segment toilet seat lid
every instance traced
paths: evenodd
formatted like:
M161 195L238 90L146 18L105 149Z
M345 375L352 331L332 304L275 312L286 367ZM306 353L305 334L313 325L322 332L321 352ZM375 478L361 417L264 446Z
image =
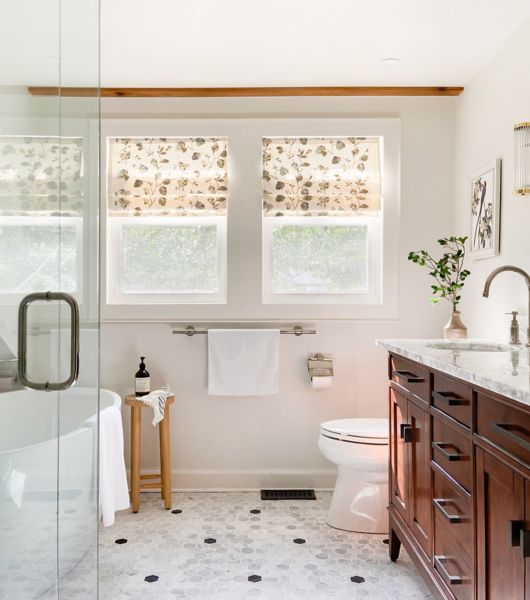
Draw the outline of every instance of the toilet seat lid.
M354 418L350 419L342 419L325 422L321 424L321 429L327 432L343 436L350 437L372 439L388 439L388 432L389 428L388 419L384 418Z

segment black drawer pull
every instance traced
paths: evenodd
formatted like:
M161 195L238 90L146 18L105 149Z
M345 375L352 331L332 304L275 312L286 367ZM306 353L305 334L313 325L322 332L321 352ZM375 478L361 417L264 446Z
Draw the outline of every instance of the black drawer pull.
M419 376L418 376L411 372L406 370L394 370L392 373L395 378L404 379L408 383L421 383L425 382L425 379Z
M459 453L453 453L449 452L444 448L454 446L453 444L441 442L432 442L432 448L439 451L447 460L452 462L464 460L465 456Z
M453 501L446 499L433 499L433 504L447 521L452 524L460 523L465 519L460 515L451 514L446 511L445 506Z
M405 423L401 423L400 426L400 438L404 440L405 443L409 443L412 442L413 437L412 432L412 426L409 424Z
M468 400L455 395L450 392L441 392L433 391L432 394L433 398L446 402L450 406L463 406L469 404Z
M520 546L520 554L523 559L530 557L530 530L524 530L524 523L520 520L509 520L509 545L513 547Z
M496 424L494 423L490 425L494 431L498 433L507 439L520 446L526 450L530 452L530 443L514 433L513 430L518 431L525 433L530 438L530 433L518 425L505 423L500 423Z
M435 555L434 560L435 566L444 580L450 585L456 585L464 583L464 578L458 575L450 575L445 566L445 563L452 559L451 558L443 555Z
M509 540L509 544L511 547L515 547L519 546L521 541L520 534L523 529L523 521L519 520L509 520L509 530L508 534Z

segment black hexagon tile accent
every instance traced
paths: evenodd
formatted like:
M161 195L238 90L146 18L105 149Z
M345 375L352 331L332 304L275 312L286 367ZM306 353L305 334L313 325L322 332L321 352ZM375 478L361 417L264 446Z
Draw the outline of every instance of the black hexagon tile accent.
M156 575L149 575L144 578L144 581L151 583L159 580L159 577Z
M182 512L182 510L180 509L175 509L170 512L173 514L181 514Z
M305 544L306 542L306 540L302 538L296 538L292 541L296 544Z
M387 539L389 538L385 539L381 542L383 542L383 544L387 544L388 546L389 542L389 539Z
M261 510L257 509L254 509L250 510L250 513L253 514L260 514L261 512Z
M248 579L249 582L258 582L262 581L262 577L254 574L249 576Z
M204 538L204 543L208 544L212 544L216 543L216 539L214 538L206 538L205 540Z
M119 538L115 540L115 544L117 544L119 545L127 543L128 540L124 538Z
M353 576L349 578L351 582L360 584L365 582L365 580L363 577L359 576Z

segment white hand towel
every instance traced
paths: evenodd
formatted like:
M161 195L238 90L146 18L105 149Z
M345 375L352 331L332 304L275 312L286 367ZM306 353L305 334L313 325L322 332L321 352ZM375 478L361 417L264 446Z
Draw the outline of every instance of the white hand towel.
M152 407L154 414L152 424L155 427L159 422L163 420L167 398L173 394L169 391L169 386L165 385L162 389L155 390L144 396L137 397L138 400Z
M233 330L209 329L208 334L208 394L213 395L238 396L258 396L269 395L278 393L279 383L279 341L280 331L276 329L268 329L264 330L248 329Z
M116 406L110 406L100 412L99 427L100 436L99 487L99 496L100 510L104 527L114 525L116 511L127 509L130 505L124 457L123 429L121 415L121 411Z

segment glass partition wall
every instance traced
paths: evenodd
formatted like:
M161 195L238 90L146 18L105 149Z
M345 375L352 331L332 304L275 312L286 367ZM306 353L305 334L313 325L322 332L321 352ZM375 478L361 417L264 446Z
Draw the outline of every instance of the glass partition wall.
M98 256L99 216L99 0L21 0L3 5L0 34L0 316L0 597L21 600L44 599L97 598L98 454L99 396L99 325ZM83 88L83 96L71 97L68 88Z

